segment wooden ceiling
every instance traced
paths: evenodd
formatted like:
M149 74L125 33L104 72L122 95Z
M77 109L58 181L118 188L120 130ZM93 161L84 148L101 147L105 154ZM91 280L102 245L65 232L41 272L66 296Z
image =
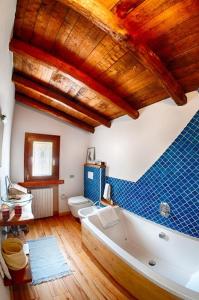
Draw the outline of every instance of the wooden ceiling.
M197 89L199 85L199 0L193 0L96 0L18 0L15 20L13 37L10 43L10 50L14 52L14 69L13 78L16 88L16 100L93 133L95 127L101 124L110 128L113 119L126 114L135 119L139 117L139 109L169 97L173 98L177 105L187 104L185 93Z

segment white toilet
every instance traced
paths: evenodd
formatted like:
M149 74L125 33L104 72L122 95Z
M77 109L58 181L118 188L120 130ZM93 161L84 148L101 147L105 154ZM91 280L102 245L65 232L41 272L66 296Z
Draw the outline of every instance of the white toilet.
M90 199L86 198L83 196L77 196L73 197L70 197L68 200L68 205L73 216L77 218L79 217L78 214L78 210L82 208L92 206L93 204L93 203Z

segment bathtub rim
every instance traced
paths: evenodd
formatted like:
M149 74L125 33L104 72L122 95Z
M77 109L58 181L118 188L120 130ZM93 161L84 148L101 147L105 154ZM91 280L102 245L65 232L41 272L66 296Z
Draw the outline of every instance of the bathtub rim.
M166 226L162 224L156 223L156 222L141 216L133 212L131 212L125 209L118 206L114 206L117 207L120 209L125 211L125 213L132 215L136 218L141 219L141 220L147 222L148 224L148 222L161 228L164 230L166 230L176 234L182 237L186 238L199 242L199 237L195 237L185 233L179 231Z
M97 214L97 212L95 212L83 220L82 225L92 232L104 245L108 247L121 259L128 265L141 275L160 287L160 288L164 289L175 296L185 300L199 300L199 293L183 286L157 273L145 265L132 255L118 245L107 236L91 222L90 217ZM159 224L149 220L137 215L117 206L116 208L124 211L128 214L133 215L133 217L142 219L145 222L149 222L159 227ZM172 229L167 228L166 226L160 225L161 227L180 235L188 238L192 238L198 241L199 239L179 232Z

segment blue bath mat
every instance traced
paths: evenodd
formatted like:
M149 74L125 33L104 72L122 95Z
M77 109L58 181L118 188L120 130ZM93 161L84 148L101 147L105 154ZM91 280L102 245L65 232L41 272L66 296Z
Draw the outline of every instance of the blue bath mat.
M34 285L66 276L72 274L72 272L69 267L64 258L63 254L60 252L56 238L53 236L49 236L40 239L28 241L29 247L29 254L33 280L32 283Z

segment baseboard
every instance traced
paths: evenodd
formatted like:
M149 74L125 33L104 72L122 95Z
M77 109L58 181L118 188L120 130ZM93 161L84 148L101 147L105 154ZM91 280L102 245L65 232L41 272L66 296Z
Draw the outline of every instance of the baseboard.
M70 211L66 211L64 212L58 212L60 213L57 215L62 216L70 215L72 213Z

